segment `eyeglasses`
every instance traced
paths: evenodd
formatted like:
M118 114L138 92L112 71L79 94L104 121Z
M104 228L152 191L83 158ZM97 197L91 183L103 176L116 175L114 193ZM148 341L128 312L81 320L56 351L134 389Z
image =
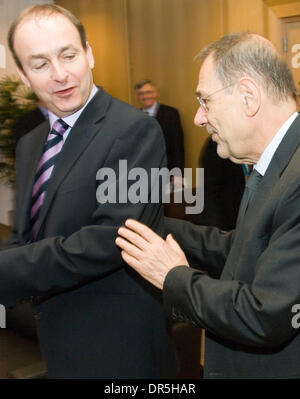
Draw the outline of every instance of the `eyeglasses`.
M215 94L224 90L236 84L236 82L234 82L214 92L203 98L196 94L196 97L203 111L207 113L209 110L206 102L208 98Z

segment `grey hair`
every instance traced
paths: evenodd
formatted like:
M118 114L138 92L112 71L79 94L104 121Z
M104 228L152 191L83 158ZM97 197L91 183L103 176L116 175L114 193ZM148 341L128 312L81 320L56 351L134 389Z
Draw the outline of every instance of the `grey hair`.
M252 78L263 87L267 94L274 100L279 102L292 97L297 102L297 92L291 71L288 65L278 52L271 42L261 36L248 32L236 32L225 36L202 49L195 59L204 59L212 55L217 75L224 86L229 84L243 76L247 75Z

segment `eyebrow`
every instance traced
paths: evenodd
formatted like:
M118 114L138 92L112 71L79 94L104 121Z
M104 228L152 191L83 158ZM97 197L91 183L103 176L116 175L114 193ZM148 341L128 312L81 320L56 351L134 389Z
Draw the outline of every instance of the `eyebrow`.
M195 92L196 96L198 96L202 98L205 98L205 94L201 93L202 92L198 90Z
M56 52L59 55L68 50L72 50L78 52L78 48L77 50L71 43L70 45L68 45L58 49ZM47 58L47 55L43 53L37 53L39 54L34 54L30 56L31 61L32 60L44 58Z

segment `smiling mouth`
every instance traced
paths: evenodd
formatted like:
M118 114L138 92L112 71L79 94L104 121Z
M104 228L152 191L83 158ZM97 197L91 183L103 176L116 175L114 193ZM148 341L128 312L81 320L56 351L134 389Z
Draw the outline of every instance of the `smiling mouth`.
M73 93L74 87L71 87L63 90L57 91L54 93L56 96L62 97L66 97Z

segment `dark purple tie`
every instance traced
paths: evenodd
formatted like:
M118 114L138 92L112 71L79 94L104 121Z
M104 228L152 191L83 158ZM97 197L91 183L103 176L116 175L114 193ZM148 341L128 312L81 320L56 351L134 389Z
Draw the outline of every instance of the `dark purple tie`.
M45 144L42 156L38 165L33 188L32 197L32 203L30 215L31 225L31 238L35 239L38 228L38 220L41 208L43 204L48 184L58 156L63 146L63 136L69 127L70 126L61 119L56 120Z

